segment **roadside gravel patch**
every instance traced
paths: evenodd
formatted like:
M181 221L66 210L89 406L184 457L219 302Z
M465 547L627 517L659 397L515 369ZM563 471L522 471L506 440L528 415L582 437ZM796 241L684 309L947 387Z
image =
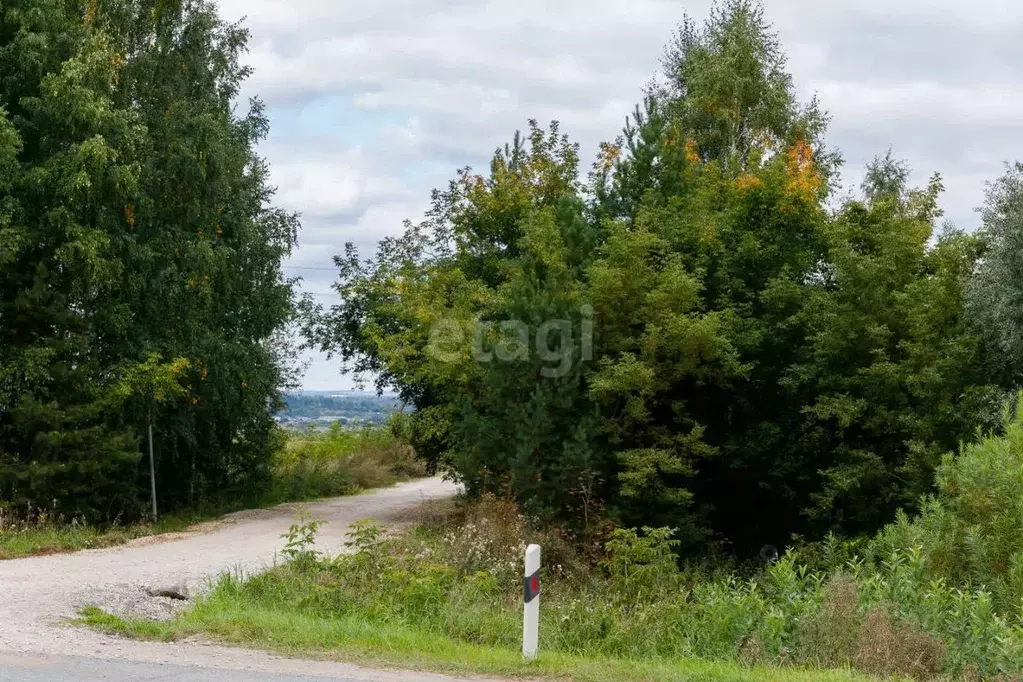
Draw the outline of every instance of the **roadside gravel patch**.
M363 679L383 680L408 679L400 674L372 671L344 664L289 660L261 652L186 641L171 644L128 641L67 624L83 606L94 605L119 615L169 619L189 602L149 595L149 589L171 585L183 585L192 595L202 592L216 576L228 570L248 575L273 566L284 544L281 537L302 511L311 518L325 521L318 534L316 549L330 553L342 552L347 528L358 519L373 518L384 524L401 524L412 518L408 510L427 501L449 498L457 491L454 485L437 477L404 483L360 495L237 513L188 533L177 533L161 538L142 539L118 547L0 562L0 652L15 655L52 654L152 662L170 662L242 670L275 671L345 677L358 670ZM448 681L453 678L417 673L415 679Z

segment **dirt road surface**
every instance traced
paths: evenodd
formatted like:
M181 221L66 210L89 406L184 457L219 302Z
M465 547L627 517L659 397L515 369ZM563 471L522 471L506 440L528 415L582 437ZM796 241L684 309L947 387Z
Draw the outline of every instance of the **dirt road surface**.
M238 673L251 673L251 679L294 680L316 678L385 682L400 680L453 680L445 676L417 673L375 671L338 663L286 659L260 652L197 642L169 643L131 642L67 624L83 605L96 605L115 612L166 616L175 607L172 599L150 597L146 590L184 583L192 591L203 589L209 579L225 571L256 572L273 565L284 542L280 537L304 510L311 518L327 521L318 534L317 549L333 553L341 551L349 524L364 518L374 518L387 526L409 518L409 511L425 501L450 497L455 491L454 485L435 478L406 483L360 495L237 513L199 531L139 540L120 547L0 562L0 680L71 679L87 678L94 672L97 679L157 679L194 679L227 680L242 679Z

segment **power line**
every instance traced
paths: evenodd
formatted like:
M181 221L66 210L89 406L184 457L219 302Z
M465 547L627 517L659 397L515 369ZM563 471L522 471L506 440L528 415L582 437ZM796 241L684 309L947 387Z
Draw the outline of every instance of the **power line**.
M282 265L282 269L301 270L316 271L320 271L337 272L337 268L333 267L302 266Z

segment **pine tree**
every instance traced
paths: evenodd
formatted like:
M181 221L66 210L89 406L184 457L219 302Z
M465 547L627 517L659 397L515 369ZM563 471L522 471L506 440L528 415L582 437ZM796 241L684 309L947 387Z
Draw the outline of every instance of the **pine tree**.
M872 531L928 487L939 455L984 422L1000 391L985 363L985 345L963 320L964 290L983 250L982 240L949 230L933 245L940 181L918 191L907 187L907 172L889 159L870 168L863 198L828 208L840 158L823 141L827 118L814 102L798 102L779 42L756 1L724 0L703 26L686 21L665 57L665 71L614 143L601 145L588 186L578 186L575 150L534 128L495 156L488 176L462 171L446 191L436 193L429 220L384 243L373 263L362 262L351 248L339 259L341 302L311 326L312 338L421 409L400 424L429 458L450 463L471 494L509 491L533 514L576 521L588 514L592 500L619 524L673 526L689 548L717 542L745 551L834 530L855 534ZM579 320L579 310L592 311L592 361L573 356L563 376L549 377L535 347L502 363L485 358L507 341L491 322L522 320L530 331L551 319Z

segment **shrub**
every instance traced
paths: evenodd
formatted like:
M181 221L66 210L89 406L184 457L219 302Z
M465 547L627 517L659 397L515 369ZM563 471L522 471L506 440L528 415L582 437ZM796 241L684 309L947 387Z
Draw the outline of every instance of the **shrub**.
M282 500L295 500L346 494L357 490L383 486L425 474L425 467L416 457L410 446L398 440L387 429L370 427L360 430L346 430L336 423L328 432L320 434L311 432L292 437L285 447L276 454L272 464L273 488L270 495Z
M828 667L850 666L856 658L864 618L859 606L859 591L856 582L847 575L835 574L825 586L818 613L797 625L795 641L802 661Z
M606 545L607 557L603 564L610 576L614 594L618 598L636 602L649 601L677 588L679 574L675 552L679 542L672 539L675 529L644 527L641 534L635 529L615 529Z
M314 549L316 535L323 521L309 519L302 515L298 523L292 524L287 532L280 536L285 540L285 545L281 552L286 558L297 566L311 566L320 560L321 553Z
M1015 408L1005 407L1003 434L982 436L976 442L963 445L958 456L947 455L936 475L936 492L923 501L920 514L912 519L903 513L878 536L873 548L874 556L887 558L896 553L919 552L920 580L940 580L965 589L983 588L991 592L995 608L1000 614L1016 613L1023 602L1023 400L1018 400Z
M526 546L525 518L513 502L498 499L490 495L484 495L481 500L465 509L458 523L450 525L443 538L444 556L464 575L485 572L504 579L505 583L513 581L521 569L520 564Z
M448 518L436 517L399 536L384 539L382 528L371 523L358 523L349 534L349 554L320 558L311 552L316 527L296 523L291 536L297 554L292 562L245 584L226 583L213 595L253 600L270 609L295 609L329 619L357 616L371 624L401 625L439 638L509 648L517 648L521 622L521 560L525 543L535 541L544 547L542 650L584 655L666 660L694 657L757 664L857 668L873 675L1008 681L1023 668L1023 621L1000 616L988 591L960 589L940 579L929 579L925 552L895 550L887 558L873 562L854 557L840 570L821 572L801 564L798 552L789 552L751 578L679 567L671 528L618 529L611 534L601 562L588 564L561 532L533 530L514 502L486 496L475 502L461 504ZM828 563L845 550L835 546Z
M937 676L942 670L946 649L941 640L920 630L917 626L906 622L896 623L887 611L877 609L868 614L859 635L858 648L855 660L856 667L866 672L884 676L907 675L915 679L927 679Z

